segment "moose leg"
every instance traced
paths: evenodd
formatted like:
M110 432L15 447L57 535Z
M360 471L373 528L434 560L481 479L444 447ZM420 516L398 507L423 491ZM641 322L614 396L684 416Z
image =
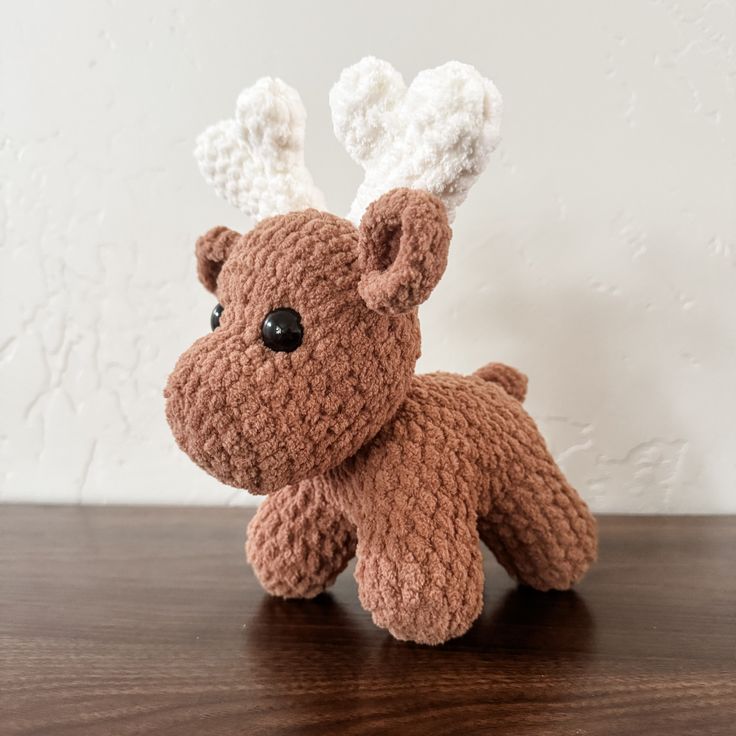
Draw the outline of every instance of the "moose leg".
M358 560L355 573L362 605L371 612L375 624L386 629L397 639L435 645L464 634L479 615L482 607L483 571L475 509L456 500L463 494L424 492L413 497L397 489L384 497L391 499L389 508L358 524ZM412 486L410 474L403 474L402 482Z
M507 476L503 485L499 483L491 490L488 509L482 512L478 522L480 536L510 575L520 582L540 590L568 589L582 577L596 557L597 541L596 523L586 504L568 483L547 450L540 435L532 446L526 445L514 465L525 469L521 476L512 480Z
M289 486L267 497L248 526L245 549L247 557L262 587L270 594L286 598L312 598L330 586L355 553L355 530L338 509L326 500L324 481L318 477L293 486Z

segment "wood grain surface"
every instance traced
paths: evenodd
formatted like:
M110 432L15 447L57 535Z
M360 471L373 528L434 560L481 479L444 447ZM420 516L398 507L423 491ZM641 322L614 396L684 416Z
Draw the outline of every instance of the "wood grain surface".
M600 561L575 592L542 594L516 587L488 554L484 613L469 634L438 649L398 642L376 627L360 607L350 569L342 575L331 593L310 601L271 600L259 588L243 559L244 526L252 512L243 509L41 508L0 506L0 735L10 735L249 734L564 734L577 735L736 734L736 519L693 517L602 517Z

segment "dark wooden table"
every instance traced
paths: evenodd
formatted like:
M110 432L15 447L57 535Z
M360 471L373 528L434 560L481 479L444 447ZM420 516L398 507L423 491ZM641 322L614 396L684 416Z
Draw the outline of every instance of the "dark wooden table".
M344 572L332 592L312 601L288 602L269 598L261 592L242 557L244 526L251 512L240 509L50 508L0 507L0 735L245 734L595 734L610 735L736 734L736 518L671 518L611 517L602 518L600 562L575 592L543 594L517 588L488 555L484 614L467 636L436 649L394 641L360 609L352 575Z

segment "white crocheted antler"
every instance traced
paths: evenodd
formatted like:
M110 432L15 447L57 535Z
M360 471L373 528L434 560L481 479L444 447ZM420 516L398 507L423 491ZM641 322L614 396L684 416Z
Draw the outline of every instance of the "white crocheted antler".
M313 207L324 209L324 197L313 181L305 165L304 148L306 113L298 93L279 79L264 78L241 92L237 100L235 118L223 121L208 128L198 137L194 155L204 177L217 193L244 213L258 221L270 216Z
M365 169L365 178L358 191L348 216L357 225L367 206L388 190L399 186L426 190L442 199L452 222L455 208L462 203L475 180L485 167L489 156L499 141L502 106L501 95L491 81L484 78L472 67L458 62L450 62L435 69L422 71L407 89L401 76L390 64L369 56L344 70L329 94L335 133L353 159Z

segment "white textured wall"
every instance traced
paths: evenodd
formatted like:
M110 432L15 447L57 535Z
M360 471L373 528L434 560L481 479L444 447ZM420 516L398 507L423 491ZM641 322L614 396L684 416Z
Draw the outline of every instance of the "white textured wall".
M565 470L596 510L646 512L736 512L736 124L733 2L608 2L334 2L33 2L17 0L0 5L0 248L2 288L0 339L0 500L12 501L233 503L248 498L209 479L175 448L163 416L162 385L179 352L207 328L212 299L196 283L192 250L195 236L217 223L244 229L244 219L205 188L191 155L194 138L205 125L230 114L238 90L263 74L279 75L300 90L309 111L308 162L336 212L346 211L359 175L331 134L326 93L342 67L369 53L388 59L410 79L418 70L454 58L474 64L497 82L506 100L504 142L458 216L448 273L422 312L424 332L423 370L443 368L467 372L492 359L511 362L530 374L529 410L540 422Z

